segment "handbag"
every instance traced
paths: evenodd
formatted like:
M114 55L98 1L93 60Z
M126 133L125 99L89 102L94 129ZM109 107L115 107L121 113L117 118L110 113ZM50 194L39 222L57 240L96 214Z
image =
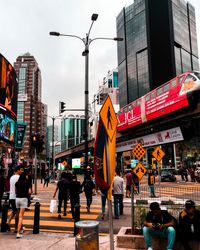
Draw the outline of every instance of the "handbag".
M57 209L57 200L53 199L50 201L50 213L56 213Z

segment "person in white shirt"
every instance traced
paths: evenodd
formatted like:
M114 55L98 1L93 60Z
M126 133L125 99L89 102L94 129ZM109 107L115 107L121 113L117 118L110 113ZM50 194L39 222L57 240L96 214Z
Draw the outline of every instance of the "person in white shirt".
M122 177L120 177L120 170L118 169L116 169L116 176L114 178L113 185L113 189L114 205L114 209L115 219L119 219L119 216L122 215L123 215L123 204L124 186L124 181Z
M21 166L17 166L15 169L15 173L10 179L10 190L9 199L9 203L11 207L12 211L8 218L7 227L7 231L10 231L10 224L13 218L15 217L15 231L17 230L18 220L16 204L15 199L16 201L16 197L15 186L16 183L19 179L20 175L23 171L23 168Z

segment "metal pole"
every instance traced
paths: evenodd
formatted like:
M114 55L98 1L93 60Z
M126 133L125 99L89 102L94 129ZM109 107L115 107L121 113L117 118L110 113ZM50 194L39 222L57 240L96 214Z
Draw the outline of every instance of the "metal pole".
M54 145L54 129L55 121L55 117L52 117L52 170L53 170L55 162Z
M110 243L110 250L114 250L114 243L113 226L112 209L112 200L108 199L108 204L109 220L109 227ZM107 169L106 167L107 171L107 180L109 185L111 185L110 168L110 161L109 154L108 143L107 139L108 141L107 135L105 139L106 143L105 142L106 150L106 161Z
M35 153L34 157L35 165L35 176L34 180L35 178L35 184L34 182L35 186L35 196L37 193L37 158L36 147L35 149Z
M134 197L133 184L131 186L131 211L132 219L131 228L131 232L133 235L135 230L134 225L135 221L134 220L135 206L134 201Z
M89 77L88 79L89 71L89 39L88 34L86 34L85 47L85 168L87 168L88 164L88 114L89 92L88 88L89 82Z

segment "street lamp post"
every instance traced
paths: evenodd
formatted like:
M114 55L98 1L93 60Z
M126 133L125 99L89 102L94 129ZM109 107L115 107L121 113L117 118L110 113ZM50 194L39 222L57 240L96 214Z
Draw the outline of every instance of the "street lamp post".
M84 38L79 37L79 36L67 34L62 34L58 32L50 32L49 34L53 36L64 36L76 38L80 40L84 43L85 49L82 53L82 56L85 56L85 93L84 91L85 99L85 111L84 109L85 115L85 126L84 130L85 136L85 149L84 147L85 155L85 167L89 166L88 165L88 136L89 124L88 120L89 116L88 114L89 94L89 47L92 41L93 42L95 40L108 40L121 41L124 39L122 38L117 38L119 37L111 38L99 37L92 39L90 39L90 32L92 28L94 21L96 21L98 17L98 14L92 14L91 19L92 22L89 29L88 33L86 33L86 37Z
M93 25L94 21L96 21L98 17L98 14L93 14L91 18L92 22L89 29L88 33L86 33L86 37L84 38L79 37L79 36L67 34L61 34L57 32L51 32L48 34L55 36L64 36L76 38L80 40L84 43L85 49L82 54L82 56L85 56L85 94L84 92L85 98L85 147L84 152L85 150L85 169L88 165L88 132L89 128L88 113L89 93L89 77L88 79L89 73L89 47L91 43L92 42L96 40L106 40L123 41L123 38L119 38L117 37L113 38L109 38L99 37L92 39L90 39L90 32ZM110 223L109 227L110 235L110 250L114 250L113 237L113 232L112 213L112 203L109 199L108 201L109 205L109 213Z
M52 119L52 171L55 164L55 147L54 142L55 138L54 140L55 135L54 131L55 133L55 120L61 117L59 116L55 116L57 117L53 116L45 115L48 117Z

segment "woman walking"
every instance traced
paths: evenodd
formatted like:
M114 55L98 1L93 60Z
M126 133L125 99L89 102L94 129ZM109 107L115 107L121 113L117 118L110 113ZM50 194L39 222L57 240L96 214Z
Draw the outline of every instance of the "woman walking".
M18 210L18 214L19 216L17 230L16 238L20 238L22 237L22 233L21 228L22 230L22 225L25 209L27 208L28 204L28 197L31 191L29 187L29 184L25 173L22 173L19 178L15 185L16 189L16 207Z

